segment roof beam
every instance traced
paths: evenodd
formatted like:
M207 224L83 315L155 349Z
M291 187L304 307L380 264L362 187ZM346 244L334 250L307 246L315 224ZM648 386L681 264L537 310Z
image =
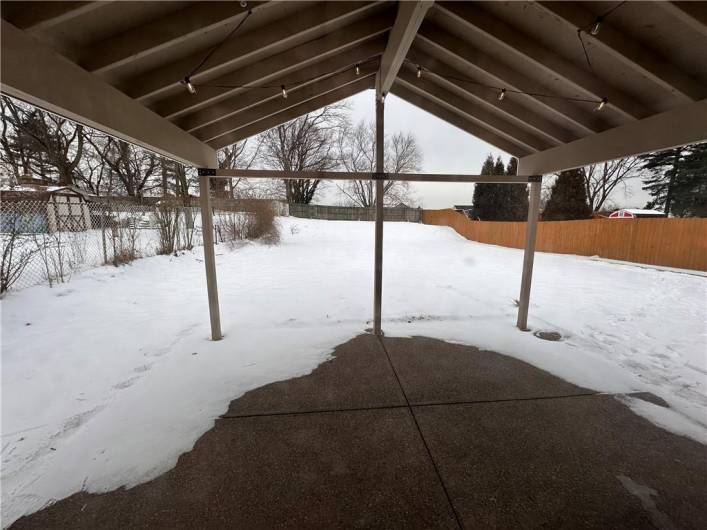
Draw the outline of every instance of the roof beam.
M683 1L664 1L662 2L656 2L652 4L663 9L702 35L707 37L707 6L705 2Z
M159 114L171 119L184 115L222 100L243 89L244 85L258 85L270 82L274 79L290 72L295 72L304 67L346 50L384 33L389 30L392 19L388 14L381 14L370 18L363 23L355 23L317 39L300 45L268 58L251 64L209 81L208 84L221 86L220 88L208 87L200 87L196 81L197 94L190 94L185 90L180 90L179 94L158 102L151 107Z
M79 64L87 70L97 73L105 73L134 60L207 33L231 24L236 24L250 11L255 12L265 6L268 2L249 2L246 8L241 7L239 2L202 2L179 10L157 20L151 21L142 26L133 28L119 35L94 44L80 54Z
M398 10L395 22L391 31L386 49L382 57L377 91L384 94L389 91L401 67L409 49L427 12L434 2L430 0L398 2Z
M473 123L459 114L440 106L436 103L396 82L391 89L391 93L397 96L411 104L468 133L507 153L517 157L524 156L530 153L528 150L488 130Z
M419 78L407 69L403 69L399 73L397 81L402 86L422 95L443 107L451 107L454 112L463 114L473 122L523 147L532 153L549 148L556 144L537 137L509 122L458 95L447 90L427 78Z
M110 2L70 1L61 2L51 1L39 1L35 2L2 2L2 17L18 28L30 32L42 31L108 4Z
M406 173L345 172L339 171L301 171L242 169L215 169L214 174L209 175L209 178L231 178L236 177L247 178L282 179L286 180L299 179L322 180L390 180L420 182L448 182L491 183L526 184L530 182L540 182L539 176L510 175L478 175L456 174Z
M328 28L333 28L360 17L376 4L369 2L324 2L302 11L293 16L289 16L267 25L266 31L260 28L241 34L223 44L212 56L204 67L192 77L194 82L205 81L225 72L248 59L263 53L276 46L282 46L286 44L322 34ZM203 59L205 52L201 51L146 73L141 74L120 84L121 88L132 97L142 100L179 87L181 79Z
M508 119L521 123L549 140L554 144L566 143L578 138L578 136L552 122L515 101L513 97L507 97L502 101L498 101L498 92L490 90L485 87L464 82L459 80L464 78L464 74L444 63L440 62L413 46L408 55L410 60L428 70L424 73L424 77L430 77L443 86L462 92L488 108L493 108Z
M217 122L198 130L194 134L197 138L205 142L213 140L230 132L246 126L322 95L369 76L375 75L378 65L361 67L361 72L358 76L353 70L349 70L308 85L289 93L287 99L281 98L272 99L236 115Z
M242 92L236 92L230 97L176 120L177 125L190 132L238 113L268 100L281 97L280 85L285 85L290 90L295 90L312 82L316 82L332 72L340 72L351 64L362 63L381 54L385 47L385 38L381 36L364 43L354 48L339 52L311 65L274 79L268 83L272 87L268 88L257 87L252 89L246 89Z
M705 88L700 83L681 71L673 64L660 57L654 52L628 37L622 32L615 29L604 20L600 32L595 36L587 33L586 38L591 38L604 50L627 66L639 72L663 88L673 92L685 102L689 102L701 99L705 96ZM580 28L585 28L597 18L594 14L577 3L563 2L550 2L544 1L537 3L541 8L559 19L576 32Z
M662 150L682 145L707 141L707 99L693 103L594 135L560 146L524 157L519 159L518 173L546 174L630 156Z
M553 90L525 76L508 65L485 54L438 26L425 22L421 28L418 38L422 41L431 45L436 52L443 57L444 62L453 61L459 64L459 68L476 70L492 77L504 88L539 94L546 93L552 94ZM542 97L529 94L521 96L528 101L542 106L567 123L571 124L584 134L599 132L610 127L600 117L579 107L576 103L560 99Z
M444 12L466 26L476 30L492 40L507 51L518 55L532 62L534 66L555 76L581 93L598 101L605 97L609 99L607 108L613 109L622 117L629 120L640 119L650 115L651 111L634 97L610 85L540 44L533 38L520 32L474 4L458 2L447 2L437 5Z
M2 56L1 65L2 91L52 112L103 131L189 165L212 166L216 163L216 154L211 148L176 126L133 100L123 93L52 50L6 21L2 20L1 42Z
M260 133L303 115L321 108L335 103L367 89L373 88L375 82L373 77L368 77L347 85L318 97L309 100L247 126L220 137L207 143L216 150L227 146Z

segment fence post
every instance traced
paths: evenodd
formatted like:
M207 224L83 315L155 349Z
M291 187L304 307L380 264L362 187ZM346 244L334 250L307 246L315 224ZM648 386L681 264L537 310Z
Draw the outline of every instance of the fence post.
M216 270L215 261L214 238L213 222L209 186L209 178L208 174L202 174L202 170L200 170L199 180L200 184L200 200L202 224L202 231L208 298L212 340L217 341L222 338L220 319Z
M374 272L374 335L382 335L381 322L382 288L382 254L383 250L384 192L383 180L379 178L375 181L376 194L375 215ZM382 95L376 91L376 171L379 177L384 170L384 103Z
M102 239L103 255L104 265L108 265L108 259L106 241L106 204L101 201L101 229Z
M527 331L527 324L529 303L535 248L541 189L541 176L533 177L533 179L530 184L530 191L528 215L528 220L526 225L525 244L522 275L517 324L517 327L523 331Z

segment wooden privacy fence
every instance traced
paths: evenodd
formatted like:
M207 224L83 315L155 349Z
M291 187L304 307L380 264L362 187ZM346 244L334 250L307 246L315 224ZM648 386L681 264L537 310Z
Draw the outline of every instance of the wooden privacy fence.
M331 220L375 221L375 208L333 206L298 204L294 203L289 205L289 214L294 217ZM384 221L411 222L421 222L422 218L422 209L418 208L400 207L393 207L389 208L384 208Z
M536 251L593 256L632 262L707 271L707 219L694 218L678 219L598 219L575 221L545 221L538 224ZM525 222L506 222L472 221L462 214L451 209L423 211L422 222L426 224L449 226L466 238L478 242L516 248L524 248Z

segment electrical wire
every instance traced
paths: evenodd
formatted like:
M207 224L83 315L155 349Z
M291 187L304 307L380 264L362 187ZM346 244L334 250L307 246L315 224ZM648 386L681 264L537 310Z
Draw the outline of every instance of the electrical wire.
M334 70L324 74L320 74L285 84L224 84L194 83L190 81L191 76L199 72L207 62L220 47L234 36L252 14L252 10L248 10L246 15L224 39L211 48L198 65L185 76L183 81L188 87L227 89L225 90L242 89L277 89L282 90L284 98L288 88L292 89L316 80L324 80L350 69L354 68L358 76L361 66L378 61L378 56L373 56L363 61L359 61ZM474 85L489 89L499 93L499 102L503 100L506 93L525 95L540 98L557 99L598 105L597 110L601 110L608 101L606 97L599 99L594 99L524 91L483 83L470 78L447 74L443 74L422 66L406 58L405 61L417 67L417 78L421 77L423 71L429 72L441 78ZM625 4L627 0L620 2L595 19L592 23L576 30L589 68L594 72L587 48L582 37L582 32L586 33L589 28L604 21L611 14Z
M311 82L315 80L324 80L351 69L358 66L359 68L370 63L377 62L379 57L373 56L367 59L348 64L344 66L323 74L319 74L306 78L284 84L285 87L291 89ZM284 83L272 84L244 84L246 85L226 84L194 83L194 86L200 88L204 87L209 88L234 89L246 88L247 89L281 89Z
M599 29L599 24L605 21L606 18L619 8L625 4L628 0L625 0L618 3L598 17L592 22L584 26L577 29L577 36L581 44L587 64L592 73L595 73L590 58L588 51L582 36L582 32L591 34L595 36ZM596 26L597 30L596 32L588 31L587 30Z
M188 80L199 71L219 48L234 36L252 14L252 10L248 9L245 17L229 32L227 36L210 49L198 65L189 72L183 79Z

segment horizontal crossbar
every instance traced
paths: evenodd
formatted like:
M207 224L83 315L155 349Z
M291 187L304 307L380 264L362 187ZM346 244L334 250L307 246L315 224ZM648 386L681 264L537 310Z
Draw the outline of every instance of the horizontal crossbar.
M541 175L517 175L513 176L499 175L430 174L396 173L354 172L319 171L289 171L242 169L227 169L199 168L199 174L213 178L260 178L289 180L294 179L317 180L389 180L419 182L458 182L483 183L526 184L530 182L539 182L543 179Z

